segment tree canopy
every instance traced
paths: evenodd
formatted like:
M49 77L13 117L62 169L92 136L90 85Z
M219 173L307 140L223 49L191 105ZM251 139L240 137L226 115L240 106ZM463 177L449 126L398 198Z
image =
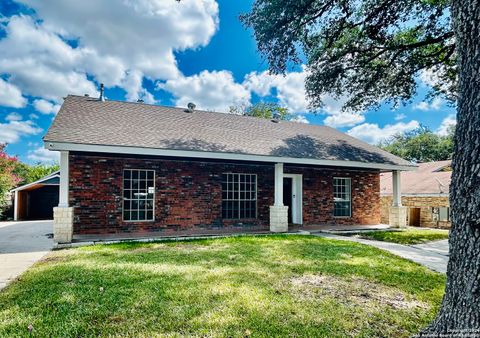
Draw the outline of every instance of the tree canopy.
M427 71L433 74L433 95L444 94L449 100L455 100L457 79L455 39L450 20L450 0L366 0L362 1L348 0L256 0L250 13L239 17L247 27L252 27L259 51L268 59L270 72L277 74L285 73L290 65L302 63L307 64L306 91L313 110L321 108L323 95L328 94L346 99L344 109L359 110L377 106L383 102L408 102L416 93L420 71Z
M452 128L447 136L441 136L434 133L425 127L421 127L416 130L410 132L397 134L390 139L379 144L379 147L393 154L413 162L427 162L434 161L451 160L453 155L453 141L454 129Z
M282 107L280 104L272 102L258 102L251 105L239 105L230 107L230 113L261 118L269 119L276 118L280 120L288 120L291 118L291 114L286 107Z

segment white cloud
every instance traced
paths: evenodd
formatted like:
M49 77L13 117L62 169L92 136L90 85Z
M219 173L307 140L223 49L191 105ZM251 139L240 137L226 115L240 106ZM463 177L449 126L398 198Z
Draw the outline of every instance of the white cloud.
M270 95L274 89L281 105L287 107L292 113L300 113L308 111L308 104L305 93L305 83L306 71L302 70L301 72L291 72L284 75L271 75L266 71L260 73L252 72L246 75L243 84L247 89L262 97Z
M18 121L22 120L22 116L18 113L14 112L10 113L5 117L6 122L7 121Z
M33 113L29 114L29 118L33 120L33 119L37 119L40 117L36 114Z
M186 107L189 101L195 103L198 109L214 110L226 112L231 105L241 105L250 102L250 91L240 84L236 83L231 72L227 71L203 71L198 74L187 77L179 77L175 79L169 80L164 83L158 83L156 87L171 92L176 98L176 106Z
M31 121L28 121L10 121L4 124L0 123L0 143L16 143L22 136L35 135L39 134L43 130L37 126Z
M336 128L339 127L347 127L356 125L365 121L365 118L363 114L356 113L342 112L341 112L336 114L328 116L328 117L323 120L324 124L328 126Z
M307 118L303 115L297 115L291 119L290 120L290 121L295 122L308 124L310 123Z
M11 107L18 108L24 107L26 105L27 101L22 95L21 91L15 86L7 82L0 78L0 105Z
M402 113L399 113L395 115L395 121L399 121L405 119L406 117L406 115Z
M29 159L35 162L50 163L55 162L59 163L59 152L57 151L50 151L42 147L37 148L29 151L27 157Z
M437 134L443 136L444 136L448 135L450 128L456 126L457 123L456 116L455 114L451 114L442 120L441 124L437 130L436 131Z
M372 144L376 144L389 138L396 134L411 131L417 129L420 125L417 120L413 120L407 123L400 122L392 125L386 125L381 129L378 124L365 123L354 127L346 133L352 136L358 138Z
M142 99L147 102L154 102L153 96L141 87L141 81L126 78L133 75L141 80L145 76L152 80L166 80L181 77L173 52L206 45L218 28L218 4L213 0L156 1L142 0L117 1L109 0L91 2L88 6L76 0L66 0L56 3L45 1L24 0L20 1L35 10L35 20L28 16L14 16L3 21L6 37L0 41L0 74L8 74L10 82L27 94L57 102L68 93L98 95L94 85L87 75L109 87L126 85L127 98L131 100ZM68 45L67 40L75 41L73 45Z
M439 110L441 107L443 103L443 100L440 98L434 98L432 102L428 102L424 101L414 105L414 109L423 110L421 111Z
M43 114L57 114L60 109L61 106L59 104L55 104L46 100L42 99L38 99L33 102L33 104L35 109L39 112Z

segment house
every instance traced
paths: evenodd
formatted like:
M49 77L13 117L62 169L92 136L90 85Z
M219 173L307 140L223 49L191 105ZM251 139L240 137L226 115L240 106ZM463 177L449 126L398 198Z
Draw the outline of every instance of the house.
M20 186L12 190L13 196L14 216L14 220L30 220L53 219L53 208L57 206L59 202L59 188L60 172L56 171L34 182Z
M380 173L393 171L397 188L401 171L415 170L416 166L387 152L328 127L195 110L193 104L186 109L117 101L70 95L66 99L44 139L46 149L60 152L60 194L59 205L55 210L54 234L56 242L67 242L93 236L101 237L145 234L168 235L185 235L226 232L270 231L287 232L289 223L307 226L322 224L380 224ZM396 226L401 225L404 211L396 198L391 212Z
M440 228L450 228L450 218L449 187L451 180L451 160L434 162L422 163L418 164L418 170L404 173L401 181L402 203L407 209L407 224L411 226L433 227ZM381 192L381 218L382 222L388 221L392 199L393 188L392 187L392 174L387 172L381 174L380 178Z

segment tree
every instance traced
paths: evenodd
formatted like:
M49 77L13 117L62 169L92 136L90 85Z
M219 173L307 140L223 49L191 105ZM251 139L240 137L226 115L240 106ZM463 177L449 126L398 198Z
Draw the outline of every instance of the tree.
M425 127L421 127L413 131L397 134L388 140L379 144L378 146L391 153L410 161L417 162L424 162L448 160L452 160L453 150L453 135L454 129L452 129L448 135L444 136L437 135Z
M450 255L445 293L439 313L433 322L422 334L433 336L468 334L467 330L477 331L469 336L480 334L480 110L480 0L474 0L301 0L256 0L251 12L240 17L246 25L253 28L259 49L268 60L270 72L278 74L285 73L290 62L299 63L304 55L307 66L306 90L313 109L321 107L323 94L328 93L349 98L344 108L357 109L375 106L386 101L409 101L415 93L419 71L432 71L441 80L433 88L433 95L441 93L457 103L457 125L454 138L453 168L450 199L452 214L452 227L450 235Z
M33 165L29 165L25 163L19 162L13 172L22 180L19 183L19 185L27 184L35 181L54 172L59 170L59 164L53 164L49 165L40 163Z
M280 120L289 120L291 117L291 115L286 107L283 107L277 103L269 102L258 102L252 105L239 105L230 107L230 113L242 115L262 118L269 119L276 117Z
M18 164L18 161L16 157L9 156L5 151L6 144L0 144L0 218L2 218L2 215L5 209L8 205L9 199L9 191L15 187L17 183L21 181L19 177L15 175L14 171Z

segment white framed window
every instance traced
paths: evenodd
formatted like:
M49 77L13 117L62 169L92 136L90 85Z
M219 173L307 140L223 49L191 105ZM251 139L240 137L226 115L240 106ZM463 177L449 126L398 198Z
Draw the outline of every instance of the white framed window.
M155 170L133 169L124 169L123 174L123 221L154 221L155 195Z
M253 219L257 217L257 174L225 173L222 176L222 219Z
M432 210L434 220L441 221L450 221L450 208L448 207L433 207Z
M333 215L336 217L351 217L351 179L349 178L335 177L333 180L334 205L334 211Z

